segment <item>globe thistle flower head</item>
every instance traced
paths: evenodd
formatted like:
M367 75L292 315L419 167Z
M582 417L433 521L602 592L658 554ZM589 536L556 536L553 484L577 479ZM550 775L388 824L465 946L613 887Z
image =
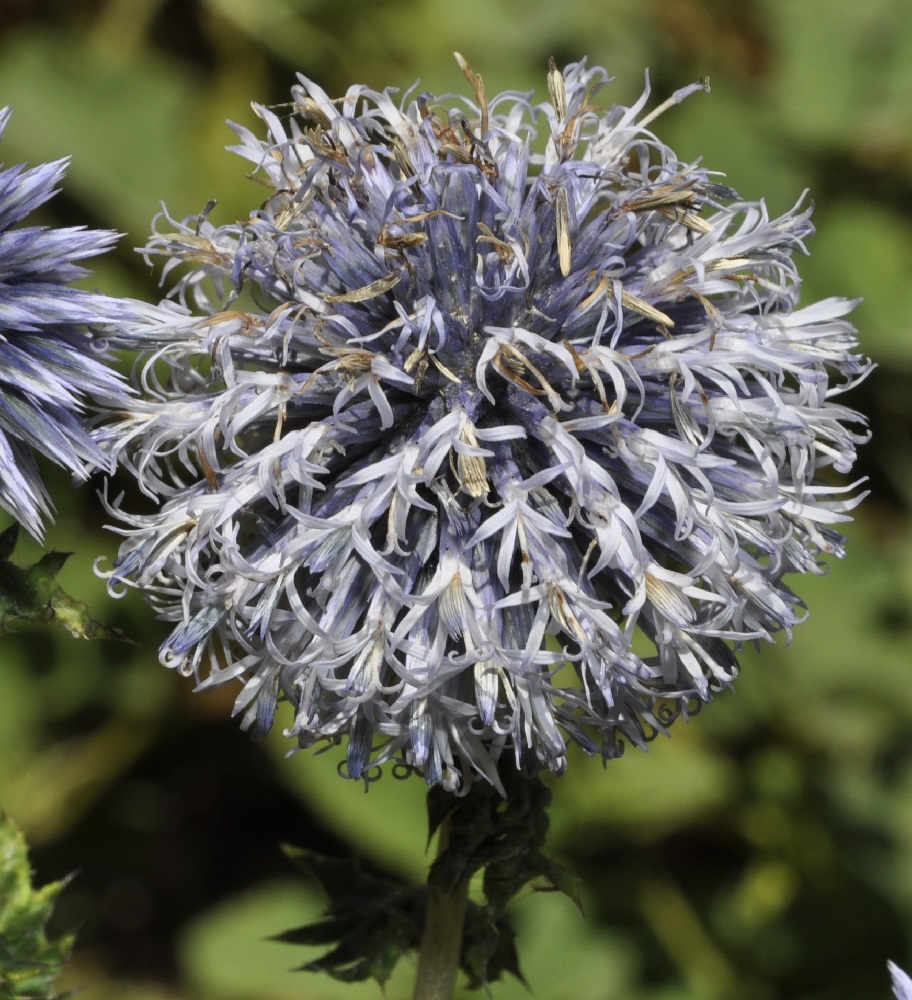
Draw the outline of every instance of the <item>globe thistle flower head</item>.
M603 103L606 72L580 63L548 73L549 101L511 92L487 99L481 78L463 64L475 95L445 102L425 93L403 101L358 85L337 101L302 76L284 110L254 106L268 129L265 140L236 125L239 152L272 189L264 204L242 222L217 227L205 214L153 236L146 253L163 258L177 306L170 322L138 330L133 346L148 346L144 398L102 434L106 445L162 506L151 516L116 509L126 536L110 582L144 587L173 628L161 659L206 687L242 680L236 707L245 727L270 728L279 697L293 708L287 732L301 747L348 738L346 775L365 778L374 766L394 760L453 790L481 777L497 785L496 761L505 752L528 772L565 769L569 743L607 759L646 741L732 683L742 642L790 632L804 612L783 578L820 569L819 556L843 552L834 524L847 519L858 493L819 475L851 470L864 421L834 398L866 372L842 298L799 308L795 256L812 230L806 208L771 219L764 204L744 201L701 165L683 163L649 128L657 114L705 85L687 87L647 114L648 91L630 108Z
M38 538L51 506L34 456L41 453L82 479L95 467L109 467L109 461L85 427L84 412L90 399L110 403L125 398L121 380L102 358L102 340L92 329L136 315L127 309L126 303L69 286L90 273L79 262L106 251L116 239L115 233L78 227L61 229L20 225L27 215L52 197L64 175L66 159L29 168L19 165L0 170L0 505ZM0 110L0 137L12 114L8 107Z

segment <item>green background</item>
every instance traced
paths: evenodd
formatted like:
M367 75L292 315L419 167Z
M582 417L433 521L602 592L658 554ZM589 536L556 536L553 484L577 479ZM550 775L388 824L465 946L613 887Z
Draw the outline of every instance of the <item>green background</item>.
M392 0L108 0L104 2L0 0L0 103L15 107L0 152L6 164L73 156L64 192L43 215L46 223L106 226L127 234L93 279L104 291L156 296L154 280L137 253L162 202L178 217L197 213L215 196L218 222L243 216L261 198L242 161L226 152L226 117L256 127L249 102L281 104L300 69L336 96L351 83L468 91L450 52L458 49L484 77L487 90L544 89L547 59L589 58L617 76L609 97L627 104L639 95L649 66L656 100L707 74L714 89L663 115L656 130L685 159L701 157L747 197L763 197L780 213L811 189L818 231L802 264L807 302L833 294L866 299L855 315L864 347L880 367L848 400L869 415L874 434L859 463L872 491L849 530L848 556L825 577L795 582L812 613L791 644L745 655L737 688L643 754L632 752L606 768L577 754L554 790L552 852L584 880L585 919L562 897L528 894L515 906L521 961L536 1000L853 1000L888 996L885 960L912 965L912 466L909 449L912 425L912 4L907 0L652 0ZM80 927L77 956L66 981L88 997L127 1000L328 1000L382 996L374 983L349 988L293 968L316 954L265 939L320 913L320 896L283 860L280 841L360 857L367 867L420 880L426 868L423 786L386 777L369 789L337 778L338 753L288 758L281 731L254 745L227 717L233 694L199 695L156 663L163 630L134 594L114 604L90 569L116 549L95 494L51 473L60 513L48 545L76 552L63 577L69 592L91 602L96 616L138 638L138 644L80 643L46 628L0 637L0 802L28 833L40 882L81 870L60 903L59 928ZM407 996L414 967L407 962L386 988L389 1000ZM522 984L494 985L494 1000L529 996ZM35 558L36 546L22 545L20 560Z

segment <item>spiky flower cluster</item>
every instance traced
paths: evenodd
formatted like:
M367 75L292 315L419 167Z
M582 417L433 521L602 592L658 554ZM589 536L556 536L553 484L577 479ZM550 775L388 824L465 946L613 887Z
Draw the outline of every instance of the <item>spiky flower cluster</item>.
M793 257L812 230L807 209L770 219L763 203L745 202L698 164L684 164L648 128L658 113L704 85L695 84L644 116L648 92L631 108L598 103L607 73L582 63L549 72L549 103L511 92L487 100L481 78L464 65L475 98L444 104L425 94L404 102L357 85L338 101L301 76L288 116L255 105L269 132L265 142L238 125L235 151L252 163L273 193L243 222L216 227L204 214L153 237L146 253L164 257L166 276L178 267L173 318L125 337L150 349L141 373L145 397L104 433L105 444L162 506L149 515L118 511L126 536L110 582L142 587L173 626L161 660L208 687L239 679L242 725L269 729L280 695L294 708L288 734L303 747L348 736L347 775L357 778L384 761L397 760L454 790L481 776L497 785L496 760L506 751L526 770L565 768L568 740L606 759L647 740L733 681L739 644L793 628L802 605L782 581L790 573L820 572L819 554L841 554L842 539L832 528L858 500L851 489L817 478L822 470L850 471L864 420L832 399L866 372L842 298L797 308L799 284Z
M39 452L83 479L95 467L109 467L109 459L92 439L84 423L85 406L92 400L110 404L125 397L121 379L104 361L98 329L102 324L121 323L137 317L124 301L70 287L70 283L91 273L78 262L106 251L118 237L116 233L78 228L52 229L19 225L28 214L52 197L66 170L66 159L28 169L21 165L0 170L0 505L37 537L41 536L43 522L52 509L34 457ZM0 137L11 115L10 108L0 109Z

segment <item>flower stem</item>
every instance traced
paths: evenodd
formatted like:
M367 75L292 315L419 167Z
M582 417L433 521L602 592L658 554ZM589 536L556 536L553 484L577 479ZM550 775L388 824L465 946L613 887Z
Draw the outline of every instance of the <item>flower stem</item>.
M465 914L468 897L469 880L460 881L451 891L444 891L429 884L425 927L421 944L413 1000L451 1000L459 967ZM438 857L448 847L450 823L446 820L441 827L438 848Z

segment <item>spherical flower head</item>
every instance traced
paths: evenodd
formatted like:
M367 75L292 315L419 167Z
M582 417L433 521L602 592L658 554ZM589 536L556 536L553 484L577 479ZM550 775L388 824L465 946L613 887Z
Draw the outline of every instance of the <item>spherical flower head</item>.
M606 72L581 63L548 73L549 102L514 92L487 99L481 78L463 63L474 98L394 97L357 85L336 101L303 76L284 110L254 106L269 131L264 141L237 125L238 151L272 190L243 222L216 227L204 214L153 237L146 253L165 257L165 274L183 265L172 294L186 311L134 338L151 350L131 416L103 431L106 445L162 505L153 515L117 511L128 526L111 583L142 586L174 626L160 657L205 687L243 680L236 706L245 727L270 728L279 697L294 710L287 732L301 747L349 737L344 773L355 778L392 759L453 790L481 777L497 785L497 758L508 753L524 771L565 769L569 742L607 759L646 741L732 683L740 644L790 630L803 614L783 579L789 574L821 571L820 553L841 555L842 540L833 527L859 499L826 475L851 469L864 420L833 398L866 372L842 298L797 308L799 283L793 258L812 229L805 209L771 219L763 203L744 202L701 165L683 163L648 128L659 112L705 86L697 83L646 115L647 91L632 108L602 104Z
M100 327L136 316L124 302L69 286L91 273L78 262L109 250L118 234L80 227L60 229L21 225L23 218L54 195L66 169L66 159L27 169L23 164L0 170L0 505L38 538L51 507L35 458L40 453L83 479L96 467L109 468L110 460L93 440L85 424L86 405L93 400L110 404L124 400L122 380L105 362ZM0 137L12 113L0 108Z

